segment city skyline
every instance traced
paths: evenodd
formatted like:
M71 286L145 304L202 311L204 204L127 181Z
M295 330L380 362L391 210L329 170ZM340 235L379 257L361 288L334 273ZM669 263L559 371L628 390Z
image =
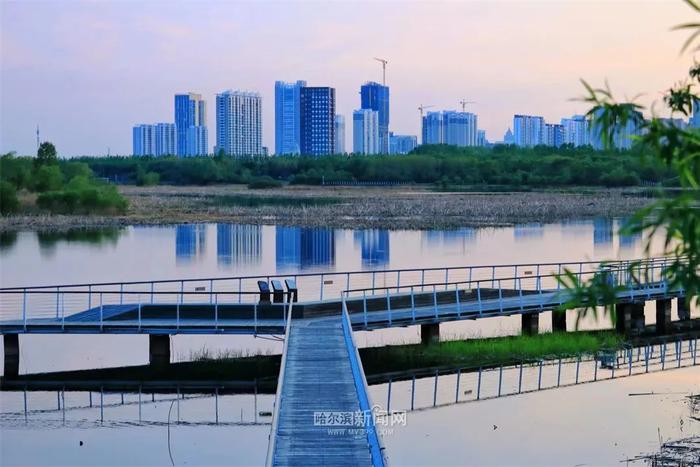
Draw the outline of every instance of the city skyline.
M37 123L43 139L54 142L62 155L131 153L130 129L137 123L170 121L174 93L197 92L210 103L221 89L250 89L262 93L263 146L274 149L274 81L304 79L312 86L330 86L337 89L337 113L348 118L358 106L358 86L367 81L381 82L381 65L372 58L379 55L388 59L387 83L392 93L390 130L399 134L420 135L419 104L457 110L461 99L478 101L469 110L479 115L479 128L485 130L490 141L500 140L516 112L542 116L550 123L585 111L587 105L569 100L582 95L581 76L599 86L607 77L619 97L646 92L639 102L649 104L691 65L691 58L678 53L685 36L668 30L685 19L689 12L680 2L596 3L556 4L552 3L508 4L508 14L503 15L503 6L480 3L440 3L378 4L376 18L363 18L361 4L337 4L322 10L312 3L288 4L182 3L164 12L156 2L145 2L139 13L120 3L95 4L78 2L67 4L2 2L2 116L0 126L0 150L34 154ZM442 24L440 40L430 33L436 23ZM79 98L82 112L65 112ZM214 121L214 105L209 105L206 120ZM381 22L382 12L392 14L392 23ZM346 131L345 147L350 147L351 132ZM588 24L595 27L572 28L570 24ZM138 72L139 80L125 79ZM75 20L86 26L75 29ZM306 50L302 56L291 51Z

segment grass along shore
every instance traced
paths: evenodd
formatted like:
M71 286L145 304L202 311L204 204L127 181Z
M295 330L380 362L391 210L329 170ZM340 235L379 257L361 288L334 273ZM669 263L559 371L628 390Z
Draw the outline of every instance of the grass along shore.
M617 189L585 188L520 192L436 192L426 186L374 187L302 187L294 186L265 190L252 190L242 185L218 185L214 186L156 186L150 187L120 186L119 191L130 201L126 214L109 216L89 215L51 215L40 212L30 212L0 218L0 231L84 228L132 225L213 222L268 224L313 227L348 228L443 229L466 227L493 227L532 222L548 223L571 219L628 216L651 202L641 189Z

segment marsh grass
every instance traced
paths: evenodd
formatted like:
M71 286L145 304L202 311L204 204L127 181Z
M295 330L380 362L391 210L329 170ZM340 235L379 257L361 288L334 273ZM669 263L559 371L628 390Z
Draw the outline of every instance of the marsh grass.
M446 341L429 345L415 344L361 349L363 364L369 373L379 373L384 368L392 367L392 371L451 365L482 366L558 358L591 355L602 350L620 348L624 342L621 337L611 332L595 332L589 333L577 332L575 333L551 333L532 336L516 336Z

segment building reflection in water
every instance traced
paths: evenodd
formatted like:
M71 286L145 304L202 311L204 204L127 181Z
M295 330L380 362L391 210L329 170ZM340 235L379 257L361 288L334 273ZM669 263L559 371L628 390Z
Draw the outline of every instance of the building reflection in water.
M467 252L466 251L467 244L473 244L476 240L476 230L472 228L459 228L461 229L443 230L432 230L423 232L422 239L425 244L428 248L441 248L458 247L461 253Z
M222 224L217 224L217 261L219 265L230 265L234 264L243 265L248 265L260 263L262 252L262 227L258 225Z
M594 227L593 238L594 246L608 246L612 245L613 241L613 220L605 218L595 218L594 221Z
M642 233L640 232L632 234L623 234L622 232L626 227L630 220L628 219L621 219L619 227L620 231L619 238L619 244L620 248L625 249L632 249L636 248L642 239Z
M593 224L591 220L565 220L560 223L561 229L561 233L563 237L569 237L573 238L582 237L586 237L590 236L590 231L592 224Z
M205 253L206 239L206 224L182 224L176 226L176 259L178 263L183 263L190 262L196 259L203 257Z
M354 238L355 244L360 246L362 262L363 266L384 266L389 263L390 256L389 231L384 229L369 229L354 231Z
M297 268L302 269L312 267L335 265L335 233L332 229L290 227L276 226L276 265L278 270Z
M514 233L514 238L516 241L521 240L532 238L539 238L543 237L544 233L544 225L540 223L526 223L524 224L516 224L513 231Z

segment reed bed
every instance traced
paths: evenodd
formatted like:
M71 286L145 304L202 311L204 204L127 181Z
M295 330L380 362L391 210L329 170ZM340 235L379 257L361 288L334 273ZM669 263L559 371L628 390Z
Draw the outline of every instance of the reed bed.
M121 192L131 201L127 215L110 217L100 216L60 216L36 215L14 216L0 218L0 230L111 226L138 224L162 224L208 222L221 222L340 228L439 229L467 227L494 227L533 222L547 223L571 219L626 216L649 204L651 199L632 195L626 191L600 189L558 192L554 191L497 193L438 193L417 187L372 188L344 187L290 187L268 190L248 190L239 186L189 187L121 187Z

